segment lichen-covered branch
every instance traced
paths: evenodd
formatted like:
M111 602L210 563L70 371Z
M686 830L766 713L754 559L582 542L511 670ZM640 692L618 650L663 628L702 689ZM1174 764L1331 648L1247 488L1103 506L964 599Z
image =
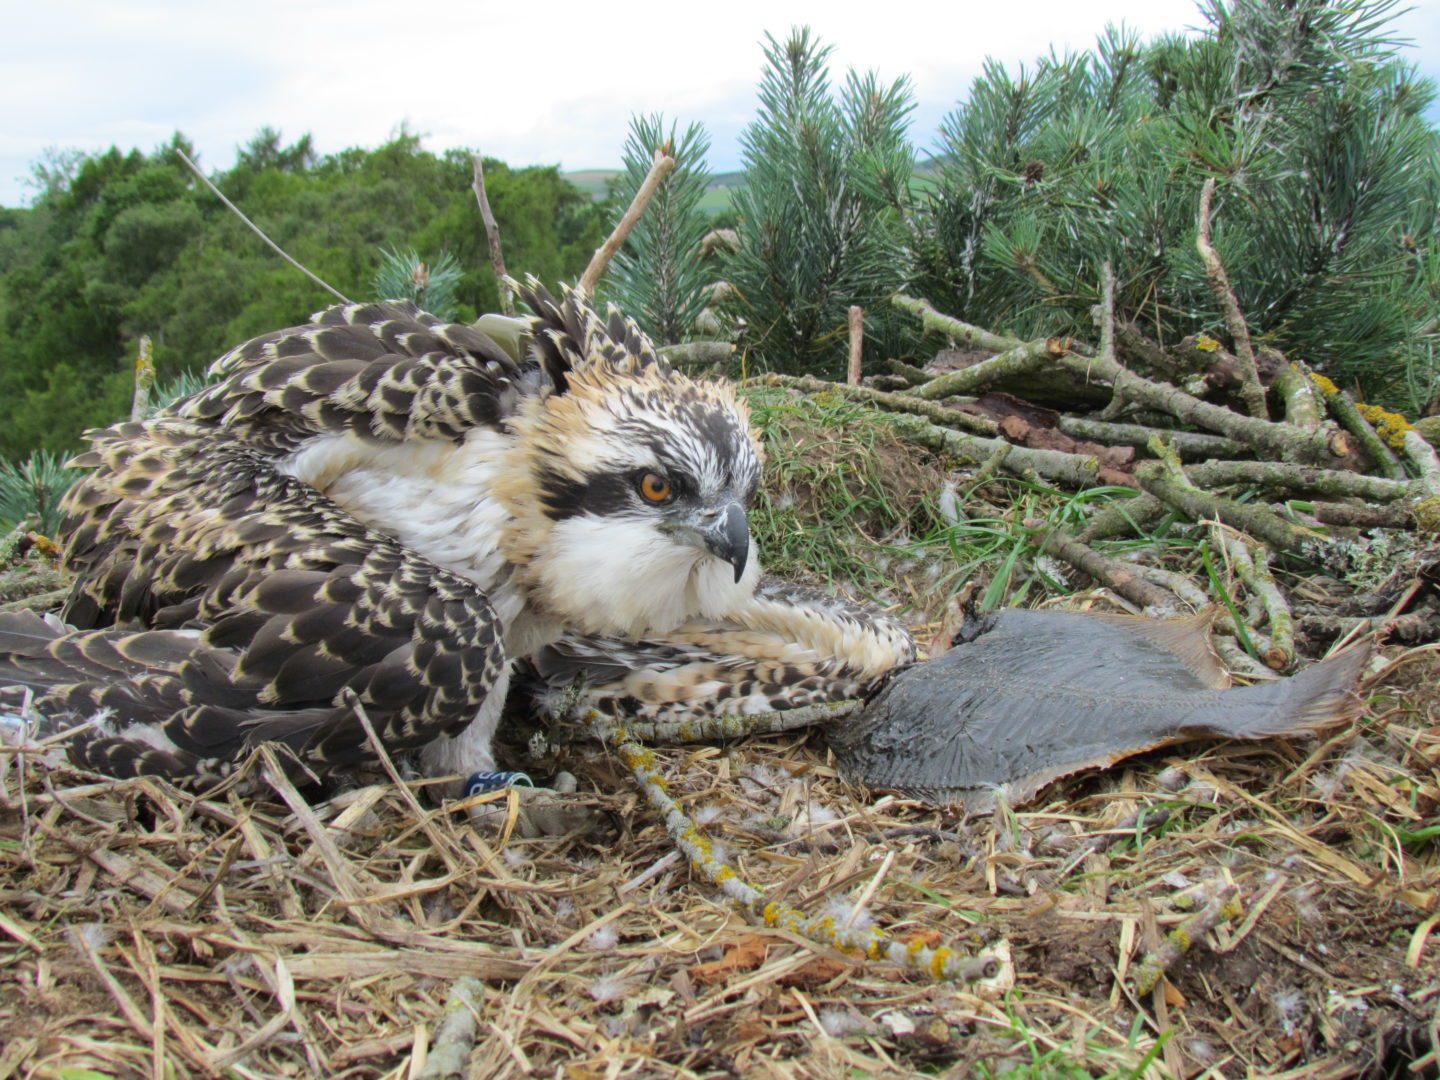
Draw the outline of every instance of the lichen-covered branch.
M1265 612L1271 638L1270 647L1260 656L1267 667L1277 671L1287 671L1295 661L1294 624L1289 606L1270 573L1265 549L1261 546L1253 552L1242 538L1226 530L1217 528L1217 533L1235 571L1253 595L1258 598Z
M1143 488L1193 521L1217 520L1258 538L1280 550L1297 551L1307 542L1324 541L1320 534L1292 524L1265 507L1220 497L1173 478L1159 462L1146 462L1136 469L1136 476Z
M887 372L905 380L911 386L919 386L931 380L935 376L919 368L900 360L891 358L884 361L882 365Z
M453 1080L467 1075L469 1062L476 1040L480 1005L485 992L485 986L478 978L462 977L453 983L423 1069L418 1074L420 1080Z
M1151 437L1158 433L1163 435L1183 458L1193 459L1230 458L1248 454L1250 449L1240 441L1210 434L1176 430L1160 430L1135 424L1118 423L1066 415L1062 415L1058 424L1059 430L1073 437L1107 444L1145 447Z
M1232 882L1217 886L1209 900L1200 910L1170 931L1160 945L1145 956L1135 970L1134 984L1137 994L1143 996L1154 990L1160 980L1190 949L1196 940L1220 925L1237 917L1241 911L1237 898L1238 888Z
M763 923L814 942L875 961L885 961L944 981L970 981L993 977L998 972L998 961L988 955L969 956L946 947L932 948L918 941L908 943L896 940L877 926L848 926L831 914L812 916L783 901L770 899L761 891L742 879L735 869L716 856L713 844L670 795L652 752L641 745L629 731L597 712L589 716L594 735L612 748L634 776L651 807L663 817L667 831L697 874L721 890L728 900Z
M1418 528L1419 524L1415 511L1406 503L1397 501L1387 504L1315 502L1308 514L1321 524L1362 529L1388 529L1411 530Z
M917 397L928 400L976 393L997 382L1034 371L1046 361L1064 352L1066 347L1061 339L1052 338L1027 342L974 365L941 375L913 389L910 393Z
M891 412L901 412L921 416L947 426L959 428L983 436L994 436L998 434L998 426L988 418L958 411L908 394L892 393L861 386L850 386L819 379L811 376L789 376L776 373L767 373L759 381L765 385L794 389L810 393L832 393Z
M1410 483L1344 471L1323 469L1263 461L1212 461L1186 466L1185 472L1193 484L1208 489L1231 486L1256 486L1296 492L1312 492L1335 498L1355 497L1374 501L1387 502L1419 494L1418 489Z
M1251 416L1263 420L1268 419L1265 388L1261 385L1249 332L1223 263L1211 242L1211 209L1215 186L1214 177L1206 178L1202 189L1196 243L1212 291L1220 305L1240 363L1241 395Z
M771 735L828 724L851 714L862 702L846 700L811 705L751 715L716 715L671 722L625 721L625 730L634 738L651 745L680 745L702 741L728 740L761 735Z
M1178 607L1177 597L1167 589L1146 580L1125 564L1102 555L1062 530L1054 529L1045 532L1040 541L1041 550L1063 560L1133 603L1145 608L1171 612Z
M658 349L659 354L672 364L692 370L727 364L735 352L735 346L729 342L717 341L695 341L663 346Z
M1320 464L1332 463L1337 456L1328 439L1321 434L1241 414L1229 409L1202 401L1175 387L1146 379L1102 357L1081 357L1072 351L1054 360L1079 375L1108 384L1127 401L1139 403L1166 413L1186 423L1212 431L1243 443L1263 456Z
M1330 379L1317 373L1310 372L1310 380L1322 397L1328 409L1340 425L1356 437L1366 455L1377 469L1387 478L1396 480L1404 478L1406 474L1398 459L1367 420L1362 416L1353 400Z
M1129 534L1139 535L1164 514L1166 507L1157 498L1147 493L1142 493L1133 498L1116 499L1092 517L1083 530L1075 536L1078 542L1087 544Z
M1285 364L1275 378L1274 387L1281 400L1286 422L1309 431L1318 431L1323 419L1320 402L1317 397L1317 389L1309 378L1295 364Z
M1007 352L1025 344L1019 339L996 334L941 313L926 301L903 294L897 294L892 297L893 304L920 317L922 326L925 330L942 334L968 347L987 349L997 352Z
M1033 475L1054 483L1080 488L1107 482L1098 459L1068 452L1011 445L1003 465L1008 473L1024 478ZM933 450L941 451L974 464L983 464L1001 445L1009 445L1002 440L964 434L924 422L918 417L898 415L893 418L894 427L902 437ZM1120 482L1125 478L1111 476L1110 480Z
M1440 494L1440 458L1433 447L1412 427L1401 434L1402 444L1406 459L1417 473L1417 481L1426 496L1433 497Z

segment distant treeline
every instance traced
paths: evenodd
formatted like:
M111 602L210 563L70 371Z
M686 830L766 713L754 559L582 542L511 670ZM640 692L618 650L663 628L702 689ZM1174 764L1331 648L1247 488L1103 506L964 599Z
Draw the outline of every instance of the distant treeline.
M1047 55L1016 73L992 62L940 128L931 161L922 161L911 130L912 84L853 71L832 82L828 48L806 28L767 40L755 118L741 135L744 172L721 191L705 163L708 135L660 116L634 118L621 174L588 174L586 192L552 169L487 164L487 185L511 272L574 280L648 170L655 146L669 143L678 164L599 287L661 342L723 337L739 343L748 369L834 374L844 368L849 307L863 308L869 367L888 357L921 361L940 344L889 303L903 289L968 322L1019 338L1094 337L1103 273L1110 268L1121 360L1205 333L1224 341L1228 324L1196 245L1200 191L1214 181L1213 238L1251 336L1376 401L1414 414L1440 397L1440 134L1424 119L1437 91L1396 52L1390 28L1397 0L1201 0L1202 33L1143 40L1125 29L1106 29L1090 52ZM257 333L293 324L333 299L274 255L192 175L172 147L48 160L36 172L43 189L32 208L0 212L0 457L75 447L81 429L127 415L136 341L150 335L162 383ZM468 152L431 153L406 134L379 148L318 156L307 137L287 146L267 128L215 182L290 254L350 297L373 298L406 282L401 250L445 271L447 306L462 320L499 304L472 187Z
M294 324L335 300L276 256L201 184L173 151L176 145L195 156L180 135L151 154L115 150L51 163L36 172L44 187L31 208L0 211L0 456L21 460L37 447L61 451L77 448L81 430L129 415L136 343L142 333L151 336L160 383L203 367L229 347L258 333ZM430 153L408 134L374 150L355 149L317 156L308 136L285 146L277 133L266 128L243 149L233 169L212 175L219 187L284 249L342 292L357 299L371 299L383 249L415 248L427 259L450 253L463 271L456 292L457 315L465 319L498 307L498 292L472 187L472 162L468 152ZM513 169L498 161L486 161L487 189L510 266L550 282L576 277L606 233L603 206L548 167Z

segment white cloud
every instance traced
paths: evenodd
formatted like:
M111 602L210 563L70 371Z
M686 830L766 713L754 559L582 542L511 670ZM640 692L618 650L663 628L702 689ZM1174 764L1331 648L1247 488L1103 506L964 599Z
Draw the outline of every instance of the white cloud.
M289 139L309 131L322 151L379 144L404 120L434 149L469 145L514 164L559 163L568 169L616 165L631 113L661 111L684 122L701 120L713 135L712 167L738 166L737 134L753 114L765 30L781 38L793 24L809 24L834 50L832 72L838 78L846 67L877 68L885 78L911 74L918 102L913 137L922 150L931 147L940 117L965 95L987 54L1014 65L1049 50L1086 49L1107 21L1122 21L1148 35L1200 22L1193 0L1011 0L1003 4L807 4L778 0L730 0L717 6L648 2L639 4L454 2L450 0L214 3L162 0L97 3L47 0L7 12L8 39L0 72L0 205L21 202L30 165L49 147L152 149L178 128L194 141L209 167L224 167L262 124L280 128ZM1410 55L1436 71L1440 32L1435 0L1423 0L1398 27L1422 45Z

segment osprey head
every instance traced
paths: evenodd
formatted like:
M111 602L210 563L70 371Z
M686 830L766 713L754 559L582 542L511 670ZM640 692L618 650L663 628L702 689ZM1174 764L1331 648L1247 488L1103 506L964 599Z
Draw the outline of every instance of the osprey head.
M749 427L749 413L728 382L700 382L670 369L633 322L612 316L607 322L571 293L548 321L543 303L536 327L536 353L556 384L556 393L530 399L510 423L516 438L497 492L512 516L503 544L521 582L539 609L584 632L633 636L667 632L693 616L722 616L749 599L760 574L746 515L760 478L761 450Z

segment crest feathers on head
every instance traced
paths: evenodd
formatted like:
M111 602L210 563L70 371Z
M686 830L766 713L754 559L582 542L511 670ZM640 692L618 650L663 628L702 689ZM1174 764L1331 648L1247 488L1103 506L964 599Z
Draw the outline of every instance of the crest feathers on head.
M559 301L533 276L528 276L524 284L509 281L510 286L535 313L532 331L534 356L559 393L567 391L569 373L598 365L608 365L620 373L636 375L650 368L668 372L669 366L658 354L652 342L633 320L612 309L603 317L595 308L588 297L571 287L563 286L562 297Z

